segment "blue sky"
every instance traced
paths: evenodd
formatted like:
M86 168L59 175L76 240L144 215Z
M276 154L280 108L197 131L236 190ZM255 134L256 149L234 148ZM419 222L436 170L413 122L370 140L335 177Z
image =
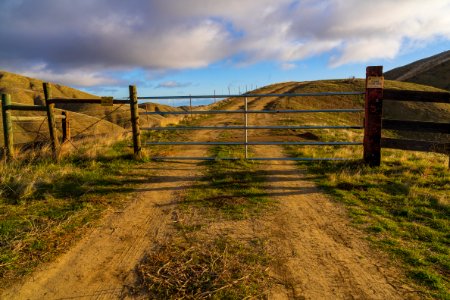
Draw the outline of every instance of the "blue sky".
M100 95L127 96L128 84L136 84L140 95L150 96L163 95L228 93L228 89L233 93L277 82L356 77L363 77L366 65L382 65L388 70L450 49L450 0L225 0L76 0L1 0L0 5L0 69L75 87Z

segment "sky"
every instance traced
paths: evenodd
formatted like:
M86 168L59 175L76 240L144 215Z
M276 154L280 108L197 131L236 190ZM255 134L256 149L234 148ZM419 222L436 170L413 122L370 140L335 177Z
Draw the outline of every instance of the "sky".
M385 71L450 49L450 0L127 0L0 0L0 69L48 81L64 84L99 95L109 95L119 98L126 97L130 83L137 85L139 96L152 96L237 93L278 82L357 77L365 77L365 67L369 65L383 65Z

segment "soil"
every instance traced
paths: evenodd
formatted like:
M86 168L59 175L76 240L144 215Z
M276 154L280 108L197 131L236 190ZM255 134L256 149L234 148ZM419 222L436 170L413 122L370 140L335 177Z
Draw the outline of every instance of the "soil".
M268 174L267 194L278 203L273 211L261 217L237 222L225 221L211 229L246 238L258 237L267 241L269 251L276 258L270 272L276 283L268 294L268 299L397 299L414 298L413 289L403 282L402 272L392 266L388 259L370 247L361 232L351 226L345 208L340 204L332 201L317 188L312 181L312 176L291 161L261 163L261 168ZM151 162L142 167L148 170L149 180L135 191L136 198L122 211L111 211L103 219L100 226L94 229L70 250L55 261L44 266L26 280L1 295L0 299L119 299L125 297L124 291L136 281L134 268L153 244L169 239L177 200L184 189L200 179L202 165L193 161L177 161L173 162ZM282 149L277 146L254 147L257 156L284 157ZM208 120L209 125L236 122L239 116L218 116ZM219 133L207 130L195 132L195 140L212 141ZM195 149L183 149L178 155L189 156L206 156L207 149L202 146ZM275 99L265 98L258 101L249 101L249 109L262 109ZM262 115L254 118L253 124L265 124L271 116ZM255 138L264 140L266 132L259 132ZM243 104L233 103L226 109L236 109Z

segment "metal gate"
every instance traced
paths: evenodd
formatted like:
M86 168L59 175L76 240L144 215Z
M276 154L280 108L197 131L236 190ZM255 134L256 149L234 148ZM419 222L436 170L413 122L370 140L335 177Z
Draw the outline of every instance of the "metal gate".
M248 136L248 130L277 129L332 129L336 130L341 129L363 129L363 126L316 126L312 125L292 126L253 126L248 124L248 114L285 114L322 113L356 113L363 112L365 109L326 109L304 110L248 110L248 98L283 97L301 97L312 96L316 97L333 96L352 95L357 96L366 94L363 92L325 92L321 93L294 93L272 94L250 94L228 95L166 96L139 97L136 99L143 100L189 100L192 108L192 99L210 99L243 98L243 109L239 110L196 110L172 112L146 112L140 114L147 115L183 115L228 114L243 114L244 125L238 126L201 126L149 127L140 129L150 131L173 130L243 130L242 141L234 142L217 141L215 142L202 142L198 141L190 142L148 142L144 145L183 145L187 146L198 145L240 145L244 146L245 154L245 159L257 161L266 160L285 160L306 161L329 160L346 160L342 158L295 158L273 157L248 157L248 145L277 145L326 146L330 145L353 146L359 146L363 144L362 142L343 141L331 142L308 141L290 142L278 142L274 141L265 142L249 141ZM206 157L168 156L166 157L153 157L153 159L164 160L216 160L216 157ZM236 160L241 158L232 157L219 158L225 160Z

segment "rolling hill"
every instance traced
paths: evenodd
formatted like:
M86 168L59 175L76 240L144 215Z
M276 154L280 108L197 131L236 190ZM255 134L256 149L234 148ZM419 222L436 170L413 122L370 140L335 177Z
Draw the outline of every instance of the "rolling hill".
M350 108L364 108L364 96L349 96L339 95L333 96L317 97L313 96L289 98L285 97L265 98L249 98L249 105L254 101L263 102L265 109L272 110L297 109L327 109ZM390 119L431 122L447 122L450 114L450 104L438 103L403 102L383 101L383 118ZM326 80L303 82L286 82L263 87L250 93L305 93L326 92L364 91L365 79L348 79L346 80ZM316 113L314 114L284 114L276 115L272 118L267 117L268 125L282 124L287 125L362 125L364 113L343 113L339 114L327 113ZM395 136L413 139L450 141L450 135L422 133L401 131L382 131L385 137ZM385 88L424 91L443 91L437 88L413 83L385 80ZM298 130L290 133L318 138L315 134L319 131ZM242 99L227 99L226 104L233 106L242 105ZM324 131L322 137L330 136L335 133L331 131ZM351 133L358 136L362 134L362 130ZM287 134L284 138L290 138ZM362 135L358 139L362 140Z
M106 134L118 134L125 133L131 126L129 121L130 117L129 105L106 107L98 105L78 104L58 104L56 114L61 114L62 109L70 111L72 137L82 133L83 136L89 135ZM30 105L44 105L43 81L36 79L4 71L0 71L0 93L10 94L14 103ZM47 139L48 135L47 125L44 119L39 121L15 121L13 124L14 144L23 144ZM53 97L64 98L99 98L99 97L73 88L58 84L52 84L52 93ZM141 119L141 126L152 126L177 122L182 118L178 117L149 116ZM158 104L148 103L140 106L141 112L154 110L158 111L179 110L180 109ZM45 116L45 113L39 112L16 112L13 113L14 116ZM0 145L3 145L3 134L2 125L0 122Z
M61 105L57 108L72 111L71 118L72 136L82 132L86 135L117 133L123 133L130 127L128 122L130 113L128 105L113 108L93 105L75 105ZM249 101L267 101L264 104L266 109L309 109L332 108L362 108L364 104L363 96L333 96L331 97L300 97L289 98L282 97L273 99L269 98L249 99ZM439 104L404 102L392 102L386 101L384 105L383 114L386 119L404 119L409 120L447 122L450 109L447 104ZM291 93L358 91L364 91L364 79L348 79L346 80L330 80L303 82L290 82L275 84L260 88L250 93ZM28 104L42 104L43 95L42 81L6 72L0 71L0 93L11 93L13 102ZM304 114L292 116L286 119L285 122L304 124L361 124L363 116L361 112L360 114L340 114L336 115L316 114ZM14 138L16 143L25 143L46 138L47 134L46 122L14 122ZM170 116L149 115L141 117L141 126L162 126L172 123L177 123L183 118L179 116ZM68 87L55 84L53 88L53 95L57 97L80 98L92 98L96 96ZM386 80L385 88L431 91L439 91L440 89L428 86L406 82ZM139 107L140 111L178 111L182 108L152 103L140 103ZM236 99L230 98L216 104L225 107L232 105L242 105L242 99ZM415 133L401 133L406 137L416 137ZM435 139L435 136L425 136L424 139ZM0 134L0 144L3 144L2 132ZM45 115L42 113L33 113L27 115ZM113 114L109 115L113 109L118 109ZM207 106L201 109L209 109L213 106ZM85 131L93 123L97 124ZM18 115L19 111L13 114Z
M384 73L385 79L410 82L438 87L446 90L450 90L450 50L433 56L419 60L404 66L396 68Z

